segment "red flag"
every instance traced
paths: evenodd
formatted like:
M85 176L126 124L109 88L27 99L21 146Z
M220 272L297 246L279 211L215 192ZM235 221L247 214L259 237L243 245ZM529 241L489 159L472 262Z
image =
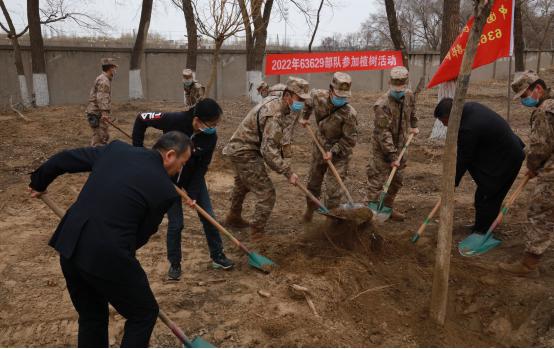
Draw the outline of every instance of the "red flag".
M513 45L512 37L513 29L513 18L514 0L495 0L479 41L475 58L473 63L472 68L476 68L493 62L499 58L504 57L508 57L512 55ZM427 86L429 88L444 82L456 79L459 73L462 59L474 18L471 17L452 45L449 51L443 60L437 71Z

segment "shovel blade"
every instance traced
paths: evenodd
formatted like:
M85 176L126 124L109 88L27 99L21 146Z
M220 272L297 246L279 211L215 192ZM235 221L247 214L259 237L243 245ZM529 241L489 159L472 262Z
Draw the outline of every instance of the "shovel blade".
M249 265L264 272L265 273L269 273L274 266L277 266L274 262L267 258L255 252L249 252L248 255L248 259Z
M387 220L388 220L392 213L392 209L388 207L384 206L382 206L380 210L379 207L379 202L371 202L368 204L368 208L373 212L374 219L379 222L383 222Z
M419 240L420 236L419 234L415 233L411 238L411 242L415 244L418 240Z
M191 348L216 348L216 347L202 338L200 337L195 337L191 343Z
M490 234L483 235L474 233L469 236L465 239L460 242L458 246L459 253L463 256L470 257L480 255L485 253L492 249L501 244L501 241L496 239Z

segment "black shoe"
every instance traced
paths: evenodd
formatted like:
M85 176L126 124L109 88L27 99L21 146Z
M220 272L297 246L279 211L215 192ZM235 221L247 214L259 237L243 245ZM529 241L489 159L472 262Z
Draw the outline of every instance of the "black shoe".
M226 270L230 269L234 267L234 262L227 258L223 252L214 257L212 260L212 267L215 269L222 269Z
M171 265L168 272L168 278L171 280L180 280L181 274L181 268L180 264L171 264Z

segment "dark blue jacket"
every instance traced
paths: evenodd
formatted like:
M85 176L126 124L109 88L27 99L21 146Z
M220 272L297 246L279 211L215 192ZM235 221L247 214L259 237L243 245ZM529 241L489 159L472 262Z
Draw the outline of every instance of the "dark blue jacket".
M174 179L178 186L186 189L189 195L193 199L197 199L199 189L210 164L217 142L217 134L209 135L202 132L194 133L192 122L194 115L194 108L184 112L147 112L138 114L133 127L132 140L134 146L143 147L144 136L145 132L148 127L152 127L163 131L163 133L174 131L179 131L190 137L193 144L193 150L191 158L182 169L180 176Z

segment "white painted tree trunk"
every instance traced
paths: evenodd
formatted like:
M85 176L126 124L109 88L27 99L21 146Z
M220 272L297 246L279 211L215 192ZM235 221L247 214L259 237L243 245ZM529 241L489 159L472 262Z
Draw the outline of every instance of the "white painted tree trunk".
M452 80L439 85L438 96L438 102L444 98L448 97L453 98L455 92L456 82L455 80ZM445 140L447 131L447 127L443 125L440 120L436 119L430 136L431 139Z
M23 105L27 108L31 107L32 105L31 99L30 97L28 88L25 76L23 75L18 75L18 78L20 90L20 94L22 101Z
M251 103L255 104L259 103L262 99L257 90L257 88L262 80L262 71L246 71L246 92L249 97Z
M137 100L142 99L144 98L142 86L141 76L140 72L141 72L140 68L135 70L130 70L129 73L129 96L130 100Z
M36 106L49 106L49 94L47 78L47 73L33 73L33 90L35 97L35 102Z

